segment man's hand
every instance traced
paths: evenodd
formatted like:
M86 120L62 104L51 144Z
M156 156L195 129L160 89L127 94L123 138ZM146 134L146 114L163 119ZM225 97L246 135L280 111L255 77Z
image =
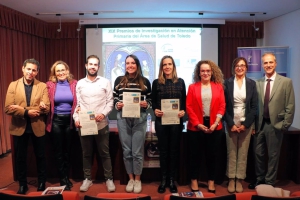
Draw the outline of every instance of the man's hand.
M78 121L75 122L75 127L77 128L81 128L80 122Z
M10 112L14 111L18 109L24 109L24 108L18 105L10 105L8 108Z
M31 109L33 110L28 110L28 116L31 118L38 117L40 115L40 111L38 110Z
M42 111L43 110L47 108L46 107L45 103L41 101L39 107Z
M98 122L102 121L105 117L105 115L103 114L99 114L98 116L97 114L95 118L96 122Z
M81 110L80 106L78 106L75 111L77 114L80 110L81 112Z

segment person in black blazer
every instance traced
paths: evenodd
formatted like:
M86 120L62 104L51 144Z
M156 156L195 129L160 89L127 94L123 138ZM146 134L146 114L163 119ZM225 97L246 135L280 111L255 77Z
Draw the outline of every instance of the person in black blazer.
M246 175L247 156L252 132L254 133L254 123L257 110L257 106L258 102L257 97L256 82L246 77L248 66L246 59L242 57L238 57L233 61L232 70L233 77L228 79L224 82L225 90L226 110L224 118L226 123L227 159L227 167L226 174L229 178L228 189L230 193L243 191L242 182Z

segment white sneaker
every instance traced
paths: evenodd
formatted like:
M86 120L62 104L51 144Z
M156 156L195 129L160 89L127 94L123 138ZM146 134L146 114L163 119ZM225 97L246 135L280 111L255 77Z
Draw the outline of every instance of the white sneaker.
M112 192L115 191L115 187L114 183L112 179L107 179L106 184L106 185L108 192Z
M83 183L80 187L80 191L84 192L88 191L89 187L91 187L93 184L91 180L89 180L86 178L83 182Z
M135 180L134 183L134 193L140 193L142 189L142 186L141 181Z
M130 179L126 187L126 192L132 192L134 189L134 180Z

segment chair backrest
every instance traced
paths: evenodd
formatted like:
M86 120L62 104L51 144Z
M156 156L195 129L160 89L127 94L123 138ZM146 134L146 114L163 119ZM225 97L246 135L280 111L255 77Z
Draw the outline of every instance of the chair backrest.
M253 195L251 199L252 200L300 200L300 197L271 197L263 196Z
M14 194L0 193L0 199L3 200L63 200L63 196L61 194L49 195L32 196L22 195Z
M172 195L170 196L170 200L188 200L186 199L195 200L193 199L202 200L236 200L236 196L234 194L230 194L230 195L221 196L209 197L200 197L202 198L188 197L176 196Z
M123 197L125 198L121 197L114 198L112 197L96 197L85 195L84 198L84 200L151 200L151 197L149 196L144 196L138 197L140 196L134 197L129 197L131 198Z

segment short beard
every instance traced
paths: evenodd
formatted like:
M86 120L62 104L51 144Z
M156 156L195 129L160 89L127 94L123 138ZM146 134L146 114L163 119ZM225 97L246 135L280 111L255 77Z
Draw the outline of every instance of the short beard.
M98 71L94 74L92 74L88 71L87 70L88 75L92 77L96 77L98 73Z

